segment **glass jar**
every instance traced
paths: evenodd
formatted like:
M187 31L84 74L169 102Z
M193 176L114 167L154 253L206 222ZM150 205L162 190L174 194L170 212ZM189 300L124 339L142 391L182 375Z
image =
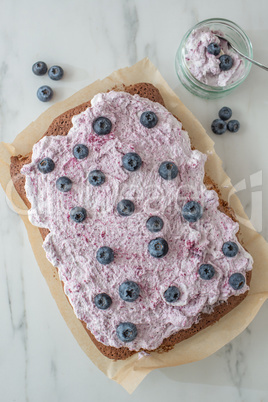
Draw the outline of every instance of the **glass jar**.
M200 22L190 29L184 36L177 51L175 59L175 66L176 72L181 82L187 90L188 89L193 94L206 99L213 99L220 98L234 90L236 88L245 80L249 73L251 68L251 63L245 59L243 59L245 68L243 74L236 81L224 86L213 86L205 84L195 78L190 71L186 63L185 57L186 55L186 50L185 46L189 37L193 30L203 27L206 27L213 31L221 31L224 37L228 40L239 50L248 57L253 58L253 51L251 41L243 30L235 23L226 19L216 18L212 18Z

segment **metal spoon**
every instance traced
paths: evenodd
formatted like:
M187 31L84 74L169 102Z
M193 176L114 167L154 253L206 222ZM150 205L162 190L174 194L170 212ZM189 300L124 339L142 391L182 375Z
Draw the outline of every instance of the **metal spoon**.
M242 57L246 59L252 63L258 66L267 71L268 71L268 67L250 58L242 53L235 47L225 38L217 34L214 35L218 37L218 38L227 42L229 47L230 47Z

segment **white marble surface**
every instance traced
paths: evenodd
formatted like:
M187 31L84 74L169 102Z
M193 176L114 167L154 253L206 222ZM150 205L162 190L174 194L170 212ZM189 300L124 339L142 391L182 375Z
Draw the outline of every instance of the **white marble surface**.
M268 240L268 213L265 207L268 203L267 124L268 98L268 73L253 67L246 82L235 92L224 99L212 102L199 99L188 93L178 82L174 68L175 52L185 31L197 22L210 17L220 17L232 19L244 28L252 40L256 59L268 63L268 4L266 0L245 1L175 0L94 0L48 0L41 2L34 0L1 0L0 21L0 140L8 142L49 106L38 101L35 94L39 85L50 84L55 90L54 102L61 100L98 78L103 78L117 68L132 64L148 55L171 86L202 123L215 142L216 150L222 159L226 172L240 189L238 194L248 214L264 237ZM267 373L268 363L267 320L268 306L267 301L254 320L245 331L232 342L209 358L186 366L157 370L149 374L132 396L97 369L80 349L61 316L34 259L24 227L18 215L10 209L1 190L0 203L0 316L1 323L0 341L0 375L1 381L0 400L4 402L107 401L157 401L169 400L210 402L215 401L268 401L268 388ZM217 137L208 128L222 105L232 106L234 115L241 121L241 131L235 135L227 134ZM67 74L61 82L51 82L48 77L35 77L31 71L32 64L39 59L46 61L48 65L60 64Z

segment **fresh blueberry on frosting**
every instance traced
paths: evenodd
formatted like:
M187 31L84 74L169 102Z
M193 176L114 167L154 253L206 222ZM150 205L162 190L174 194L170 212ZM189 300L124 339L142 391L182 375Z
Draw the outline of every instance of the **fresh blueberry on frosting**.
M86 219L87 215L86 210L82 207L75 207L71 209L70 214L71 219L76 222L79 223L83 222Z
M140 156L136 153L132 152L125 154L122 159L123 166L126 170L130 171L134 171L138 170L141 166L142 164L142 160Z
M152 256L156 258L160 258L165 256L167 254L169 247L168 249L168 244L166 240L160 237L150 241L148 246L148 250L151 255Z
M122 216L128 216L132 215L135 209L134 203L131 201L126 199L122 199L117 205L117 209L118 213Z
M163 220L160 217L156 216L152 216L147 220L146 225L147 229L151 232L158 232L162 230L164 224Z
M54 162L51 158L47 157L43 159L38 163L38 169L41 173L45 174L49 173L53 171L55 167L55 163Z
M179 289L175 286L170 286L164 293L164 297L167 302L169 303L173 303L177 301L180 297L180 293Z
M203 209L199 202L193 201L189 201L183 206L182 211L182 215L186 221L187 220L189 222L195 222L201 218L203 214Z
M210 55L211 54L215 56L218 56L220 54L221 48L218 43L213 42L211 43L207 46L207 51Z
M227 241L229 242L225 242L222 247L223 254L228 257L232 257L236 256L238 252L238 248L237 244L231 241Z
M97 307L102 310L108 309L111 305L112 304L112 300L110 296L108 294L104 293L99 293L101 294L97 294L94 298L94 302L96 306Z
M132 281L125 281L127 282L123 282L119 287L119 294L122 300L129 302L134 302L139 296L140 292L140 288L138 284L136 282Z
M116 333L119 339L124 342L130 342L134 340L137 336L138 333L135 324L134 324L130 322L123 322L118 325L116 329Z
M242 288L245 284L245 278L243 274L239 273L235 273L230 276L229 281L230 286L235 290L238 290Z
M94 186L98 186L102 185L105 181L105 177L104 173L100 170L94 170L89 173L88 178L89 183Z
M174 162L166 161L164 162L162 162L160 166L158 171L160 176L164 179L167 180L171 180L177 177L178 173L178 168Z
M225 54L219 57L220 62L219 67L221 71L227 71L231 69L233 65L233 60L231 56Z
M73 149L73 154L76 159L83 159L87 157L89 153L88 147L83 144L77 144Z
M215 274L215 270L213 266L210 264L202 264L199 269L198 272L202 280L208 280L212 279Z
M158 118L154 112L150 111L145 111L147 112L143 112L140 118L140 121L143 126L147 128L151 128L155 127L158 121Z
M114 260L114 254L113 250L109 247L105 246L101 247L100 247L97 252L96 257L99 263L103 264L101 265L106 265L110 263Z
M58 178L56 182L56 187L59 191L63 192L67 192L71 190L72 186L72 182L68 177L64 176L59 178Z
M93 125L93 129L96 134L101 135L106 135L110 133L112 128L112 124L110 120L107 118L102 116L94 120Z

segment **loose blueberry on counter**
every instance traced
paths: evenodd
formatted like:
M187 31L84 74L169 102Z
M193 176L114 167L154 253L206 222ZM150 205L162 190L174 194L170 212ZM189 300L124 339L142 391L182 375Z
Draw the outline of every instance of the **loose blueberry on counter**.
M203 213L203 209L199 202L193 201L189 201L183 206L182 211L182 215L186 221L187 220L189 222L195 222L202 217Z
M232 110L228 107L225 106L220 109L218 114L220 119L225 121L230 119L232 115Z
M150 241L148 246L148 250L151 255L152 256L156 258L160 258L165 256L167 254L169 247L168 249L168 244L166 240L160 237Z
M210 43L207 47L207 50L209 54L211 54L215 56L218 56L220 53L221 49L220 45L214 42Z
M41 173L45 174L49 173L53 171L55 167L55 163L54 162L51 158L47 157L43 159L38 163L38 169Z
M99 135L106 135L110 133L112 128L112 124L110 120L108 118L104 117L100 117L96 119L95 119L92 126L95 133Z
M58 66L55 65L55 66L50 67L48 71L48 76L53 80L59 80L63 77L64 73L64 69L63 71L62 67Z
M233 132L237 132L239 130L240 126L240 124L238 120L231 120L227 123L227 127L228 131Z
M164 293L164 297L167 302L169 303L173 303L177 301L180 297L180 293L179 289L175 286L170 286Z
M142 164L142 160L140 156L136 153L132 152L125 154L122 158L123 167L127 170L130 171L134 171L138 170L141 166Z
M155 127L158 121L158 119L155 113L151 111L145 111L147 112L143 112L140 118L140 122L143 126L147 128L151 128Z
M147 229L151 232L158 232L162 230L164 224L163 220L160 217L156 216L152 216L147 220L146 225Z
M108 309L111 305L112 304L112 300L110 296L108 294L104 293L99 293L101 294L97 294L94 298L94 302L97 307L102 310Z
M87 215L86 210L82 207L75 207L71 209L70 214L71 219L77 223L80 223L85 220Z
M71 190L72 186L72 182L68 177L64 176L59 178L58 178L56 182L56 187L59 191L63 192L67 192Z
M230 286L235 290L238 290L242 288L245 284L245 276L240 273L235 273L230 276L229 281Z
M45 85L43 86L41 86L37 91L37 96L40 101L45 102L50 101L52 99L53 95L53 91L49 86Z
M122 300L129 302L134 302L139 296L140 292L140 288L138 284L132 281L126 281L119 286L119 296L120 296Z
M32 67L32 70L35 75L40 76L45 75L47 71L47 66L45 62L39 61L35 63L34 63Z
M220 70L225 71L226 71L230 70L233 64L233 60L231 56L229 55L223 55L219 57L220 62L219 66Z
M116 329L116 332L119 339L124 342L130 342L134 340L137 336L138 333L135 324L129 322L125 322L119 324Z
M88 147L82 144L77 144L73 149L73 154L76 159L83 159L87 157L89 153Z
M226 132L227 128L227 123L221 119L216 119L212 121L211 128L214 134L216 134L220 135Z
M174 162L166 161L162 163L161 164L158 171L160 176L164 179L167 180L171 180L177 177L178 173L178 169Z
M105 176L103 172L99 170L94 170L89 173L88 178L89 183L94 186L98 186L102 185L105 181Z
M212 279L215 273L215 269L214 268L211 264L202 264L199 269L199 271L198 271L201 278L201 279L205 280L209 280Z
M227 242L225 242L222 247L223 254L228 257L233 257L237 255L238 251L238 247L236 243L229 241Z
M105 246L101 247L100 247L97 252L96 257L99 263L103 264L101 265L106 265L111 263L114 259L114 254L113 250L109 247Z
M117 205L117 209L118 213L122 216L128 216L132 215L135 209L134 203L131 201L126 199L122 199Z

